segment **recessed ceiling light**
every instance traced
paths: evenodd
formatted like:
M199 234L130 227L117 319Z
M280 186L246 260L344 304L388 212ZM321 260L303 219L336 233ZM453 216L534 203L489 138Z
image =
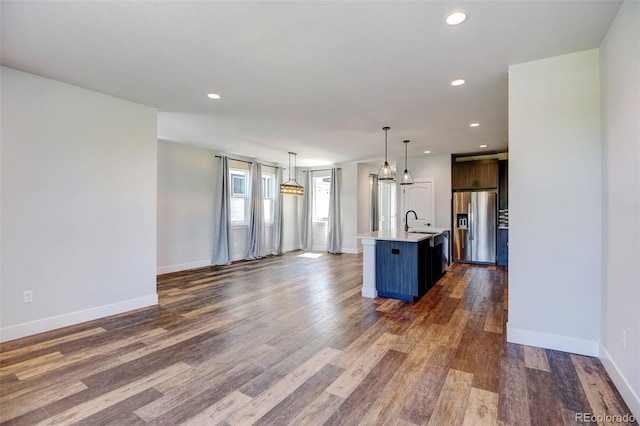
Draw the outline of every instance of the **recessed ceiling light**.
M447 24L452 26L461 24L461 23L465 22L468 17L468 13L466 11L460 10L455 10L448 13L445 18L445 21Z
M472 123L468 125L471 127L477 127L481 124L479 123Z
M484 144L479 146L481 148L485 148L489 145Z
M429 154L432 152L429 150L424 151L425 154Z
M209 93L207 96L211 99L220 99L221 96L219 94L213 93Z
M457 80L453 80L451 83L452 86L460 86L466 83L464 79L455 79Z

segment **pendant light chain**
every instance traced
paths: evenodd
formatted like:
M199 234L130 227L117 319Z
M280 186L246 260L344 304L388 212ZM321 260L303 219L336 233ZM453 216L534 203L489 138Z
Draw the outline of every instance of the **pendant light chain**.
M407 166L408 162L408 155L407 153L409 140L404 140L403 142L405 146L405 167L400 183L400 185L409 185L414 184L414 180L411 174L408 170Z
M408 139L407 141L404 141L405 145L405 171L407 168L407 144L409 143Z
M394 181L394 174L388 162L388 130L390 129L389 125L382 128L385 132L385 160L383 164L380 168L378 172L378 181Z
M387 139L389 127L388 126L385 130L385 164L388 163L387 155L388 149L388 143Z

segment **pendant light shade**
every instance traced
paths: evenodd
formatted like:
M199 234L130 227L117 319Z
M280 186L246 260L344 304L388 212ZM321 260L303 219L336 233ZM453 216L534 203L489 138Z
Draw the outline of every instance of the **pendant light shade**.
M395 177L393 171L390 166L387 160L387 133L390 127L386 126L382 128L385 132L385 160L383 164L380 168L378 172L378 181L394 181Z
M414 180L410 172L408 171L407 166L407 151L409 140L404 140L403 142L405 145L405 168L401 178L400 185L407 185L414 184Z
M289 180L286 182L280 185L280 193L284 195L304 195L304 188L299 184L295 178L296 164L296 159L297 154L293 152L289 152ZM292 179L291 170L291 159L292 155L294 158L294 179Z

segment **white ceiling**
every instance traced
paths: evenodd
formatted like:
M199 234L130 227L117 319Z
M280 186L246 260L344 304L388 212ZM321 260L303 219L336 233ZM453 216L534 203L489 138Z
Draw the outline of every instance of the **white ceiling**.
M489 151L507 150L507 65L598 47L620 5L618 1L530 1L248 2L79 2L1 1L1 61L3 65L155 107L159 109L158 138L286 164L288 150L298 151L298 166L326 165L339 162L380 160L384 157L384 126L389 124L389 159L404 156L402 140L410 138L409 157L424 156L424 149L436 154L483 151L478 146L487 143ZM469 20L456 28L444 25L444 17L449 10L463 8L471 14ZM465 78L468 84L457 88L448 85L454 78ZM223 97L214 102L205 95L212 90ZM479 128L469 128L470 122L481 122Z

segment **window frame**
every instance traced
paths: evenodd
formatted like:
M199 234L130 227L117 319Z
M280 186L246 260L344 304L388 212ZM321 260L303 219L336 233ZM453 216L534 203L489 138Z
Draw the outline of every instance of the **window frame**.
M312 186L313 190L312 201L312 223L317 224L328 224L329 216L330 191L331 181L331 175L325 172L321 174L319 173L315 176L312 177ZM318 183L323 182L323 188L326 183L326 216L319 217L316 213L318 208L318 191L323 189L318 188Z
M247 193L247 173L239 173L242 171L235 169L230 169L231 191L231 197L246 197ZM244 188L242 193L236 193L235 189L236 187L236 179L242 178L244 182L243 183Z
M275 173L262 172L261 181L261 195L263 206L264 223L269 226L274 224L275 204L276 190L275 185L276 177ZM265 203L268 199L270 202L269 214L267 216L267 209ZM270 220L266 220L269 216Z
M248 226L249 210L249 171L238 167L229 167L230 193L230 201L231 215L229 219L230 221L231 227L244 227ZM243 221L234 220L233 211L233 199L243 199ZM235 189L236 185L235 186L236 180L240 177L244 177L244 193L236 193Z

